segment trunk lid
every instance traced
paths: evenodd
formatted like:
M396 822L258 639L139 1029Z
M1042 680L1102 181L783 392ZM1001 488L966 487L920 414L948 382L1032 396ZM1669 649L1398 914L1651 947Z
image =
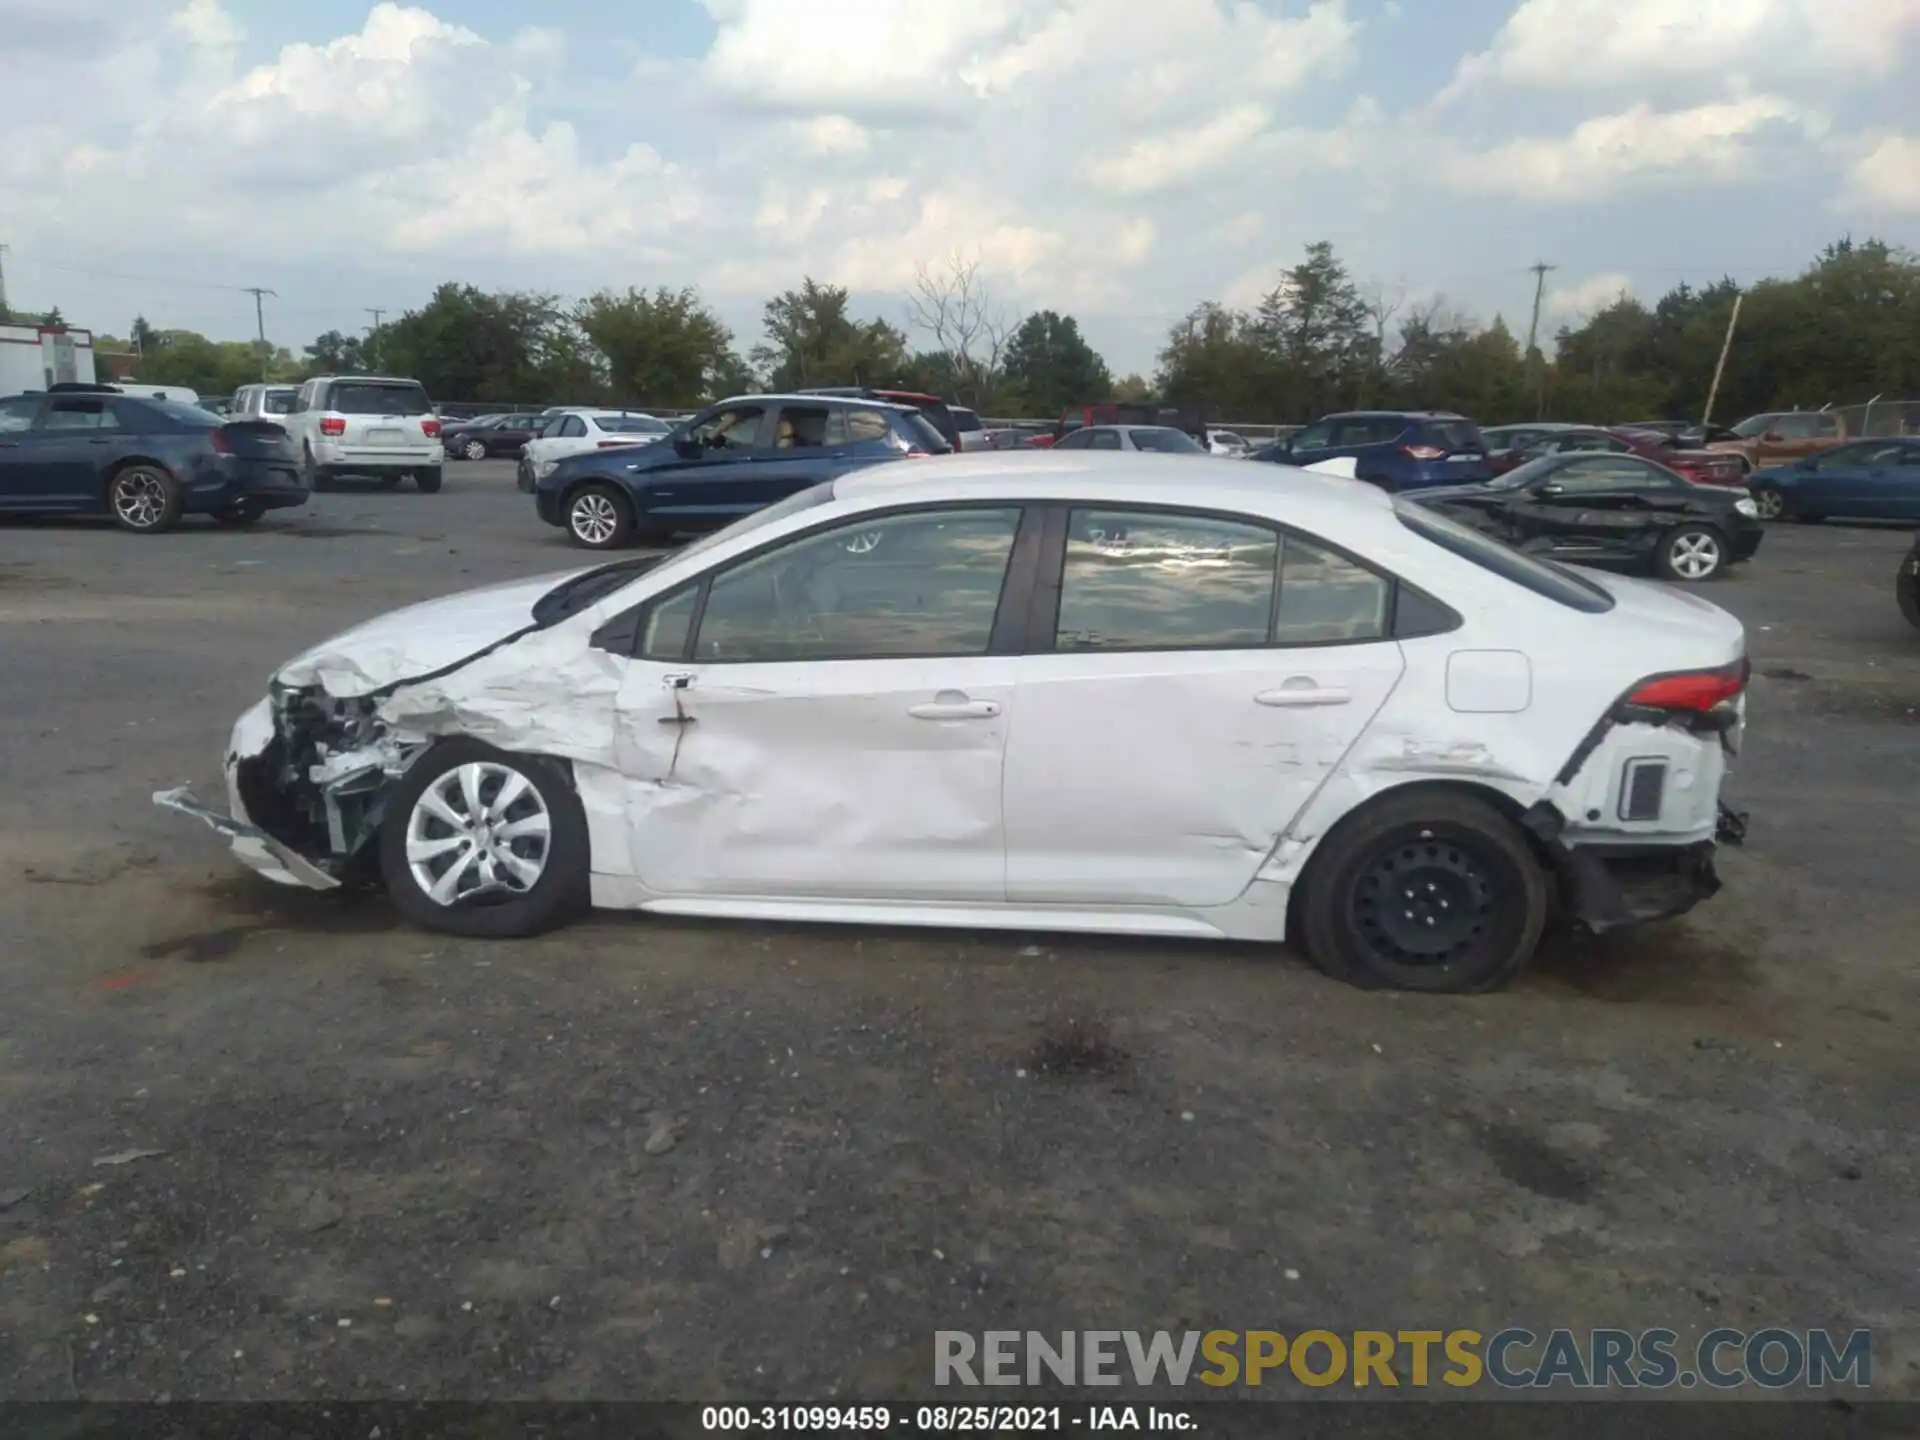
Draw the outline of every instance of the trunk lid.
M1656 633L1671 645L1646 647L1649 655L1672 656L1672 664L1663 659L1655 668L1663 671L1709 667L1734 663L1746 654L1745 626L1734 615L1687 591L1661 583L1570 565L1584 580L1607 592L1615 600L1614 608L1599 618Z
M297 453L287 431L280 425L264 420L231 420L217 429L225 439L228 453L240 458L272 461L292 466L297 460Z

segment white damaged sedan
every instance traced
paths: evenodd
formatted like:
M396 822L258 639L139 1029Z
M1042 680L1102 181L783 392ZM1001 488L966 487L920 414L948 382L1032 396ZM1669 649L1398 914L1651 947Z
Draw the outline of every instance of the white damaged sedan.
M171 790L155 801L212 823L243 860L275 881L321 888L380 879L405 917L430 928L483 937L538 933L588 906L735 918L1037 929L1276 941L1295 936L1327 973L1366 985L1469 991L1502 984L1529 958L1554 909L1596 930L1680 913L1715 891L1714 846L1740 829L1719 793L1742 727L1748 666L1741 624L1710 603L1662 586L1568 569L1524 555L1377 488L1327 474L1232 466L1200 475L1179 458L986 455L865 471L794 496L680 552L418 604L347 632L289 663L235 727L226 759L230 815Z

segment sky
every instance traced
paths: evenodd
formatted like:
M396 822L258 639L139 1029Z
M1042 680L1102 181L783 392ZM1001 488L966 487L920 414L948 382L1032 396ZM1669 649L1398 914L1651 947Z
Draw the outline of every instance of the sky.
M809 276L851 288L858 310L902 324L917 270L974 262L1008 318L1042 307L1073 314L1116 371L1150 374L1169 325L1201 300L1253 306L1312 240L1328 239L1368 291L1403 309L1435 302L1525 331L1539 262L1547 264L1544 333L1630 292L1652 300L1676 283L1794 273L1842 234L1920 245L1920 0L628 0L301 0L0 0L8 79L0 89L0 237L9 303L124 336L134 316L227 339L252 336L261 285L268 337L297 351L322 330L354 331L423 302L441 280L577 295L605 288L696 285L750 347L765 298Z

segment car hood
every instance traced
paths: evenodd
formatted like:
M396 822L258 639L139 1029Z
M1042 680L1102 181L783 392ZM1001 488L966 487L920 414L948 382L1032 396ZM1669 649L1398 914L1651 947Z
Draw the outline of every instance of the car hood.
M413 605L376 617L328 639L287 663L274 677L277 684L291 688L320 687L336 698L360 697L393 684L425 676L457 664L483 650L535 625L534 604L559 584L593 566L475 589Z

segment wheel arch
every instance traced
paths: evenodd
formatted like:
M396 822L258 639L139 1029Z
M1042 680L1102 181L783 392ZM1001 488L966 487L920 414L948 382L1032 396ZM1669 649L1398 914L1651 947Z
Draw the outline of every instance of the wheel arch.
M1354 826L1379 807L1391 801L1399 801L1412 794L1464 796L1487 803L1507 820L1526 844L1548 877L1557 878L1560 867L1545 843L1524 821L1529 806L1496 785L1467 777L1414 777L1376 789L1308 843L1306 854L1288 894L1286 932L1290 942L1301 936L1299 910L1302 898L1316 879L1316 870L1333 837Z

